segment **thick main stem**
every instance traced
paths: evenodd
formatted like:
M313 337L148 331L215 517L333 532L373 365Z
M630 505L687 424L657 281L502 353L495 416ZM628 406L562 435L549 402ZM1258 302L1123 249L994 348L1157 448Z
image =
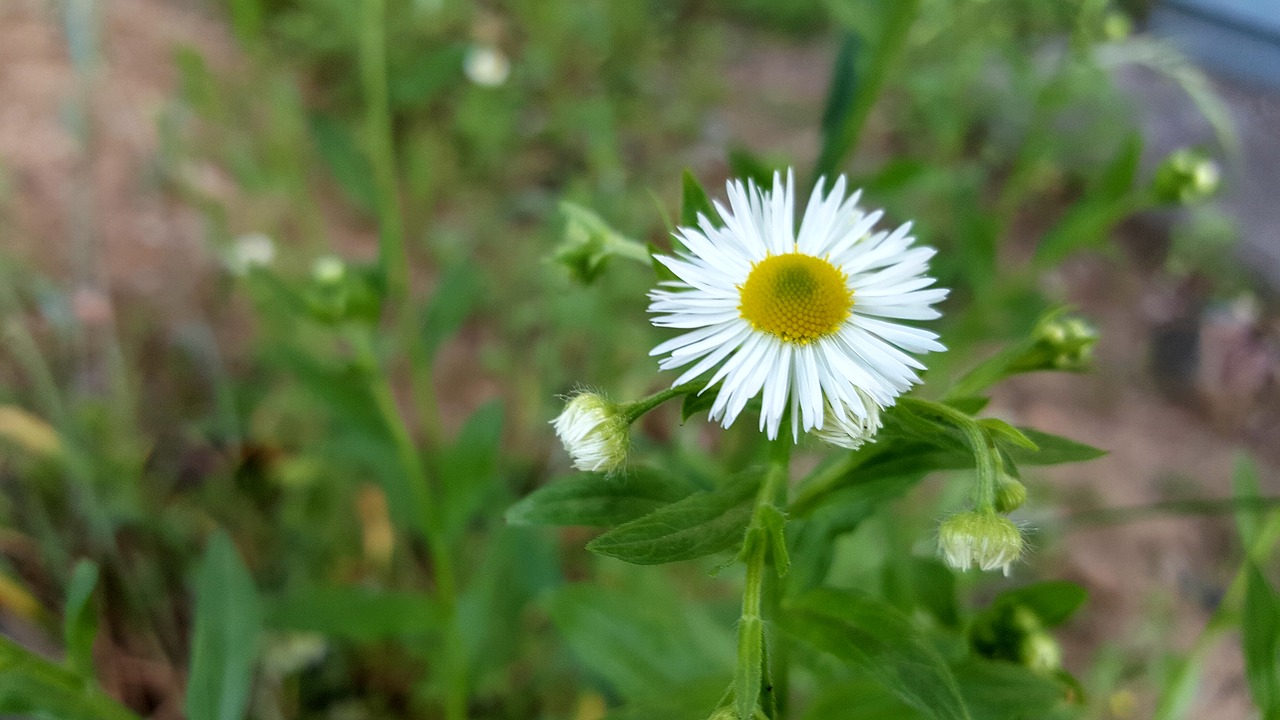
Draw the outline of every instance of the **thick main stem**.
M765 638L762 611L765 575L768 564L770 542L767 515L780 502L785 506L791 444L786 432L781 432L779 438L771 442L768 468L756 497L751 523L746 534L746 552L743 559L746 565L746 580L738 632L738 654L734 682L736 710L739 718L751 718L755 716L761 692ZM781 677L776 682L786 682Z

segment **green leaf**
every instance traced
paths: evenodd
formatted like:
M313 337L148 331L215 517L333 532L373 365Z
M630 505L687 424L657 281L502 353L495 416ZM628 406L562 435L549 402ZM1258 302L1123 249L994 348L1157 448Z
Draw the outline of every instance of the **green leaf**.
M957 598L955 574L936 558L907 556L885 564L886 594L896 607L903 608L919 608L930 614L944 627L956 628L960 626L960 612ZM893 590L895 595L888 595L889 590Z
M309 126L314 145L337 181L349 198L367 212L376 207L377 193L371 168L365 154L361 151L348 128L337 119L324 114L312 114L309 119Z
M761 479L759 471L739 475L722 488L707 492L699 492L618 527L598 537L587 545L587 550L635 564L648 565L688 560L731 549L741 543L752 512L752 500Z
M853 113L857 94L857 64L861 43L859 35L845 30L834 62L821 124L822 145L818 162L818 171L820 175L834 174L852 141L845 137L846 127Z
M858 592L817 588L790 602L780 621L784 630L820 650L827 652L874 678L886 689L926 717L942 720L969 720L969 715L955 679L944 661L927 638L901 612L884 602Z
M704 215L716 228L722 226L723 222L704 189L690 171L686 169L682 177L682 192L681 225L692 228L699 227L698 214Z
M994 440L1003 441L1006 445L1037 453L1039 447L1026 434L1004 421L996 418L984 418L977 422Z
M990 720L1023 720L1029 718L1040 720L1065 720L1080 716L1083 708L1070 702L1068 686L1013 663L991 661L979 658L968 658L953 666L952 670L967 705L974 717Z
M1249 503L1258 501L1261 494L1260 484L1256 466L1248 456L1239 453L1235 460L1232 476L1232 483L1235 497L1243 506ZM1258 508L1250 509L1243 507L1235 513L1236 525L1242 541L1242 545L1247 551L1255 547L1258 536L1263 526L1263 512Z
M647 579L649 586L608 589L592 585L566 585L547 595L542 604L584 670L607 681L624 699L650 702L656 693L675 693L702 680L714 679L722 689L733 668L733 640L727 628L706 615L696 606L677 602L680 594L658 577Z
M190 720L242 720L248 704L262 623L262 614L255 585L229 537L219 531L211 538L197 573L194 624L190 674L188 679L185 709Z
M1077 250L1100 247L1108 241L1111 228L1126 216L1133 208L1127 200L1116 201L1083 201L1070 208L1056 225L1046 232L1035 252L1035 266L1042 269L1054 266Z
M252 47L261 37L263 21L263 10L259 0L230 0L230 12L233 32L238 42L245 47Z
M687 422L690 417L704 411L709 411L716 399L718 393L703 391L705 392L690 392L684 395L681 407L681 423Z
M495 400L480 407L465 424L453 446L443 452L439 463L442 493L442 516L446 535L452 537L462 530L494 490L502 435L503 411L501 403Z
M461 261L442 271L439 276L439 281L432 298L424 313L421 337L427 362L431 362L442 345L453 336L462 325L481 297L481 279L476 269L470 262Z
M1256 565L1250 560L1246 565L1246 589L1241 627L1246 676L1251 693L1265 720L1280 720L1280 599Z
M972 415L977 413L984 409L990 402L990 398L983 396L971 396L965 397L950 398L944 402L946 404L962 412Z
M1127 136L1120 148L1104 170L1093 192L1094 196L1107 201L1119 201L1129 193L1133 186L1142 152L1142 137L1140 133L1134 132Z
M918 720L922 716L895 695L869 678L858 677L854 679L820 686L821 692L815 699L804 716L804 720Z
M67 650L67 666L84 678L94 678L93 646L98 628L98 617L92 602L93 591L97 584L99 572L97 564L87 559L82 559L74 567L68 587L64 621L64 640Z
M1012 606L1022 606L1034 612L1044 626L1051 627L1059 625L1067 620L1088 599L1088 593L1084 588L1070 581L1046 581L1003 592L993 602L993 607Z
M621 475L611 476L599 473L586 473L556 480L532 493L511 507L506 514L507 521L514 525L576 525L600 527L610 527L634 520L688 496L691 489L685 482L673 479L668 474L637 467Z
M730 149L728 153L728 160L730 169L734 176L745 182L750 179L758 186L764 188L772 187L774 174L782 169L778 164L769 162L744 147L736 147Z
M425 634L438 627L440 617L437 603L425 595L405 592L391 592L359 587L337 587L333 588L312 588L294 591L285 596L265 599L265 625L275 630L319 633L328 636L362 641Z
M32 652L0 634L0 712L21 717L56 718L60 720L138 720L136 716L97 689L83 677Z
M1089 445L1051 434L1020 426L1019 431L1039 449L1032 451L1017 448L1009 448L1009 455L1017 464L1038 466L1082 462L1095 459L1107 454L1107 451L1096 448Z

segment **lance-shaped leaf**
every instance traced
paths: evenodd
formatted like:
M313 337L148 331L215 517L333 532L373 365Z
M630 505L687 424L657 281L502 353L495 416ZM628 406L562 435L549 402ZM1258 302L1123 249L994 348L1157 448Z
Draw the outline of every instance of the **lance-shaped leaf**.
M592 541L587 547L591 551L635 564L648 565L688 560L731 549L742 542L752 511L751 501L760 482L760 472L751 472L736 477L723 487L713 491L696 493L684 499L661 508L645 516L622 525Z
M780 621L784 630L807 643L836 657L874 678L886 689L926 717L942 720L966 720L970 718L958 686L946 663L924 635L901 612L884 602L861 593L818 588L790 602Z
M600 473L586 473L556 480L532 493L511 507L506 514L507 521L514 525L546 525L610 527L635 520L689 495L690 487L685 483L657 471L642 468L631 470L620 476L610 476Z

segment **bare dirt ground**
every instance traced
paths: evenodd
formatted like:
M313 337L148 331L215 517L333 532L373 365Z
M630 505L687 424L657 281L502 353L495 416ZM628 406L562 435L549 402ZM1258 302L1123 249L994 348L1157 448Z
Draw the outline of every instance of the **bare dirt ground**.
M43 0L8 0L0 9L0 177L10 196L0 228L7 249L88 291L87 304L122 297L182 310L214 267L194 211L177 205L156 188L149 172L158 151L156 118L174 89L173 48L179 44L196 46L216 67L234 63L234 48L222 24L182 3L159 0L117 0L102 4L102 54L85 92L69 59L61 17ZM1070 264L1054 279L1056 289L1102 327L1098 373L1090 377L1030 377L1011 382L1000 394L993 410L1005 416L1111 450L1107 458L1043 476L1051 491L1032 495L1059 499L1069 507L1138 506L1176 497L1227 497L1233 457L1244 447L1262 458L1262 483L1270 495L1280 492L1276 382L1276 326L1247 312L1205 308L1186 300L1187 289L1159 276L1138 278L1096 258ZM1067 630L1068 665L1083 673L1098 650L1108 644L1143 645L1156 632L1184 648L1195 638L1226 584L1239 553L1228 518L1194 519L1167 517L1115 526L1079 529L1066 533L1043 551L1055 574L1080 580L1093 594L1085 618ZM807 122L821 108L827 50L755 39L732 52L728 99L713 123L726 138L804 158L816 152L816 137ZM1193 716L1230 720L1251 716L1238 651L1230 645L1213 658ZM1149 359L1152 337L1176 336L1179 327L1199 337L1194 361L1165 376L1152 376ZM88 145L69 130L69 116L81 102L92 111ZM216 168L206 168L211 185L222 182ZM76 215L82 207L92 207L91 218ZM1149 688L1134 688L1149 703Z

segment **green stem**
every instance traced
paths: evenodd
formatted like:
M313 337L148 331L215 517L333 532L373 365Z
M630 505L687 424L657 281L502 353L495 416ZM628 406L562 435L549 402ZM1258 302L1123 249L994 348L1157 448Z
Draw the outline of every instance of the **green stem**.
M792 442L783 428L777 440L771 441L769 464L755 501L751 523L747 531L743 558L746 565L746 576L741 614L738 630L738 655L734 683L735 701L738 717L745 718L753 717L757 707L761 690L765 638L762 612L765 573L767 568L769 540L767 536L766 508L775 507L779 500L785 504ZM784 684L786 679L778 678L778 684Z
M665 402L673 398L701 390L705 385L705 381L693 381L684 384L672 387L636 401L624 404L620 409L628 424L632 423L643 415Z
M443 520L438 511L439 505L422 459L396 402L390 381L373 347L371 332L362 328L351 333L351 339L361 363L366 370L371 393L395 446L397 455L408 477L419 532L426 542L434 568L437 597L440 607L445 638L442 664L446 690L445 703L446 720L464 720L467 716L467 690L462 641L457 619L458 587L453 559L449 551Z
M379 262L389 297L402 298L408 289L407 262L404 246L404 228L397 188L397 174L387 87L385 33L385 0L362 0L362 9L359 60L366 106L367 140L375 190L379 230Z
M973 502L976 510L991 510L994 506L998 483L998 472L995 459L995 452L985 431L971 416L941 403L929 402L909 397L902 397L897 401L907 410L924 415L932 415L941 419L959 431L964 437L974 455L976 468L976 481L973 488Z

